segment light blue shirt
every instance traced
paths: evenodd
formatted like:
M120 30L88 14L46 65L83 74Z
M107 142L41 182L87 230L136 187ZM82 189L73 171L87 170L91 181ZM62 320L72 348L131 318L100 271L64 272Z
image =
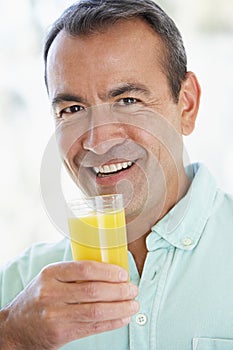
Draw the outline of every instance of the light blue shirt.
M187 171L189 176L194 178L187 194L168 214L153 227L146 241L148 251L141 279L139 275L133 257L129 252L131 281L139 286L139 293L140 311L133 317L129 326L116 330L78 340L63 346L62 350L159 350L233 350L233 199L216 187L215 181L204 166L192 165ZM52 262L72 259L68 240L65 239L56 244L38 244L33 246L21 256L4 267L0 276L1 280L0 301L2 307L18 294L40 270L44 266Z

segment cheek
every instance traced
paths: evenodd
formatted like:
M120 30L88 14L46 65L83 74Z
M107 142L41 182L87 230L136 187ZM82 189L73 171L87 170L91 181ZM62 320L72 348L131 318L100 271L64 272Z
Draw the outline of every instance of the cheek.
M77 122L76 124L74 120L64 121L61 122L57 125L55 133L58 146L62 158L70 163L77 153L79 154L82 150L82 145L83 135L85 134L86 130L82 130L82 128Z
M162 115L158 113L151 109L142 108L136 113L131 115L127 115L127 122L125 125L126 132L130 138L152 153L156 152L159 147L167 148L171 153L175 144L180 144L181 136L180 128L181 128L179 119L177 114L174 110L166 111L169 118Z
M158 155L159 150L160 146L160 140L148 130L140 128L132 128L132 127L126 131L130 139L132 139L135 143L139 145L144 149L146 150L147 154L147 156L152 155Z
M171 126L165 130L160 129L160 130L151 131L139 129L131 133L131 137L146 150L147 158L142 161L141 168L144 169L144 176L140 180L141 182L140 187L145 191L143 186L146 179L146 186L157 193L161 188L161 193L164 193L167 180L172 174L176 174L182 162L183 156L183 144L181 135Z

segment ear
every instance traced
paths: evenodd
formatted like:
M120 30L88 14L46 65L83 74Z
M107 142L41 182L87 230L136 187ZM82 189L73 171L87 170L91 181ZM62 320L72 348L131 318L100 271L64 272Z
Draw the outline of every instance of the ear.
M200 86L195 74L191 72L187 72L185 79L182 84L180 93L179 98L179 104L181 112L181 130L183 135L188 135L194 130L195 124L196 119L199 108L201 92Z

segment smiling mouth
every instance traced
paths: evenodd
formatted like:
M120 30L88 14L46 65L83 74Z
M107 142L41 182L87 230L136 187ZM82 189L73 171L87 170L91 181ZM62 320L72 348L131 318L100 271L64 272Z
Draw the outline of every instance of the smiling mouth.
M135 163L130 161L129 161L127 162L123 162L112 164L96 167L94 167L92 168L97 177L104 177L117 174L130 168Z

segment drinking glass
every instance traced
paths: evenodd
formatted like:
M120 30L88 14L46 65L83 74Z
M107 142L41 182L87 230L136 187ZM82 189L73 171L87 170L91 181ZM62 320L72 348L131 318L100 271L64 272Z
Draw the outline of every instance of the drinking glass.
M125 215L123 204L123 199L121 194L111 194L101 196L81 198L67 202L68 208L68 224L69 228L72 252L74 260L93 260L118 265L128 270L127 236L126 232Z

